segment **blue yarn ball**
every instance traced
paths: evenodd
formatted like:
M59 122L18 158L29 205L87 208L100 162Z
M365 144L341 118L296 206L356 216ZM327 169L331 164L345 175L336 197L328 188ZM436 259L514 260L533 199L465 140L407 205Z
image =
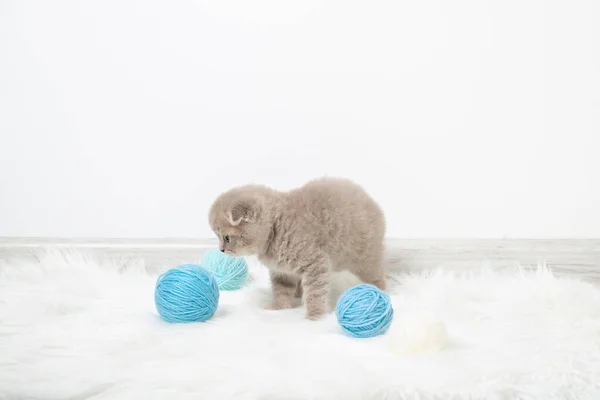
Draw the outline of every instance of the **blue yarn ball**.
M248 269L247 264L244 258L231 257L216 249L206 252L201 262L202 266L206 268L212 273L216 280L218 285L221 290L235 290L240 289L247 279L248 273Z
M364 338L376 336L385 333L391 324L394 313L389 295L383 291L372 285L366 284L361 284L350 288L343 292L338 301L336 307L336 317L343 330L352 336L358 338Z
M219 298L219 290L215 279L206 269L198 265L190 264L185 264L171 269L160 275L156 283L155 296L155 302L158 313L165 321L173 323L178 322L201 322L211 318L217 309Z

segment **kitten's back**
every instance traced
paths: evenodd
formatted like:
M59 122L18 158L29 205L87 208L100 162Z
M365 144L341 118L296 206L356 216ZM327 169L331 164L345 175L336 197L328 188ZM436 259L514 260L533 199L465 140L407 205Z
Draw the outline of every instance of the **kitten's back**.
M289 192L288 199L290 203L290 210L301 223L306 228L312 230L311 234L319 237L319 242L324 246L326 251L339 263L349 264L362 259L362 254L382 251L385 232L385 222L384 215L380 207L368 193L359 185L347 179L331 178L321 178L310 182L295 190Z

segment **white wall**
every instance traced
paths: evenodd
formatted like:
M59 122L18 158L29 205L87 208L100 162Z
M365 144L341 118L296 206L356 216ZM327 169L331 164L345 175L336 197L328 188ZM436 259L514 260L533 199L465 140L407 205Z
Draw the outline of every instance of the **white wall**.
M381 0L371 1L307 0L292 2L276 0L151 0L59 1L3 0L0 10L0 236L127 237L212 237L206 222L207 207L220 190L251 181L286 189L323 174L351 177L361 183L382 203L389 221L389 237L600 237L600 8L598 0L456 0Z

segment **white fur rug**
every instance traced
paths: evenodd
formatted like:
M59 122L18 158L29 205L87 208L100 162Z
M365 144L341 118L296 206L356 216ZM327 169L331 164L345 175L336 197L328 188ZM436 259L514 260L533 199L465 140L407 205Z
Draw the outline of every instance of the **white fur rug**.
M156 276L148 274L140 261L123 267L119 262L97 262L76 253L46 254L37 262L12 263L0 266L0 398L5 399L440 399L600 399L600 291L590 284L554 278L545 268L533 274L499 275L485 269L475 274L458 276L440 271L422 276L398 276L399 284L392 289L396 323L408 313L426 309L442 315L451 340L440 351L401 357L390 352L388 335L370 339L354 339L343 335L333 314L318 323L305 321L302 308L284 311L265 311L260 308L269 296L266 270L256 264L251 265L253 280L243 291L222 292L219 310L208 323L172 325L160 320L154 308L153 293Z

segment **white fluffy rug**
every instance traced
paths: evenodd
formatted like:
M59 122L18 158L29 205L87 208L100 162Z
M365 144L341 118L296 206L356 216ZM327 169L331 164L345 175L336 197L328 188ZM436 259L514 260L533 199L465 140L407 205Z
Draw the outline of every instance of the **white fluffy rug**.
M545 268L529 275L517 271L514 276L496 274L484 268L476 274L458 275L438 271L420 276L397 276L398 284L391 289L397 324L408 312L435 311L445 320L450 342L440 351L401 357L389 351L390 334L372 339L354 339L343 335L333 314L319 322L305 321L302 308L284 311L265 311L260 308L269 296L266 270L254 263L251 267L253 281L242 291L222 293L219 310L208 323L173 325L160 320L154 308L153 295L156 275L149 275L141 262L123 264L94 261L76 253L48 254L38 260L0 266L0 399L10 399L406 399L600 399L600 291L590 284L554 278Z

